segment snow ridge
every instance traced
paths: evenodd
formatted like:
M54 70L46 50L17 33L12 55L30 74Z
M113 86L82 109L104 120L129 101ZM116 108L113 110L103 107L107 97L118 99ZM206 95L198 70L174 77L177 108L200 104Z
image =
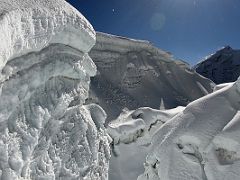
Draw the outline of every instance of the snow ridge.
M162 179L167 180L188 179L211 180L223 180L228 179L235 180L239 180L240 151L239 130L240 114L240 100L239 85L240 79L238 79L236 83L228 84L211 94L197 100L189 104L183 111L163 125L153 137L153 149L147 157L145 165L145 173L138 178L138 180L153 180Z
M126 110L115 120L110 122L107 127L109 135L113 138L112 145L112 156L110 160L109 179L116 180L135 179L144 172L143 165L145 161L146 157L148 153L151 149L152 142L152 138L161 126L175 116L185 108L183 107L179 107L169 110L158 110L147 107L143 107L134 111L130 111Z

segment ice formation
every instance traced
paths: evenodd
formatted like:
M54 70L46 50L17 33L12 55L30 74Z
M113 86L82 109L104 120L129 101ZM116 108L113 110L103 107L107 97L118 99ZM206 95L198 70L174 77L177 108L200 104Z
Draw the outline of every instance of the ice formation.
M0 0L0 98L0 180L40 179L51 180L57 179L61 180L74 179L94 180L107 179L108 175L108 163L110 156L109 144L110 140L103 125L106 118L106 115L102 108L95 104L83 105L88 95L90 77L96 75L96 67L88 54L95 42L95 32L89 22L76 10L63 0Z
M240 78L234 83L226 84L214 92L189 104L184 110L163 125L155 134L152 141L153 146L151 151L148 155L145 164L145 173L139 176L138 180L157 180L161 179L166 180L222 180L239 180L240 174L240 136L239 132L240 124Z
M176 115L184 109L184 107L179 107L169 110L158 110L147 107L143 107L133 111L124 111L117 119L113 121L108 124L108 134L113 138L112 146L112 150L113 154L110 160L110 164L109 177L110 180L121 180L130 179L132 180L137 179L138 176L144 172L143 164L144 164L147 155L151 148L151 144L152 138L157 131L163 124Z
M108 131L113 140L113 144L125 143L126 144L136 141L137 138L143 136L149 136L149 134L151 138L153 133L154 135L154 127L159 127L165 123L185 108L185 107L180 106L178 107L173 109L167 110L158 110L147 107L138 108L137 110L131 111L126 111L120 114L120 115L117 119L113 121L108 124Z
M108 122L112 119L116 119L125 107L130 110L134 110L140 107L148 107L156 109L167 109L174 108L178 106L185 106L190 102L199 98L211 92L214 85L211 81L203 77L191 70L187 64L181 61L175 60L172 55L162 50L155 47L147 41L135 40L102 33L97 33L97 43L89 53L98 69L98 75L92 78L91 85L90 102L95 102L101 105L108 114Z

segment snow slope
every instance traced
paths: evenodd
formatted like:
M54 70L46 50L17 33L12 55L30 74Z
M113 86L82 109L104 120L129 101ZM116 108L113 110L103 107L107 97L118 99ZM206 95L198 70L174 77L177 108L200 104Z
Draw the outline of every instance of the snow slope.
M217 84L232 82L236 81L237 79L240 75L240 50L236 50L231 48L230 46L226 46L215 53L209 56L204 60L196 65L194 68L197 72L205 77L209 78Z
M155 47L147 41L135 40L97 32L97 43L90 52L90 55L98 69L98 75L91 79L90 97L89 101L98 103L105 109L108 115L108 122L112 119L116 119L125 107L132 110L142 107L149 107L157 109L165 109L174 108L178 106L185 106L190 102L211 92L214 86L211 81L199 75L190 69L188 65L181 61L175 60L170 54Z
M239 180L240 174L240 136L239 131L240 113L240 78L235 82L237 83L228 84L211 94L197 100L191 103L181 112L163 125L154 136L152 142L153 146L151 152L148 154L145 165L145 173L138 178L138 180L160 180L158 179L168 180Z
M95 104L83 105L88 95L90 77L96 75L96 67L88 54L95 42L95 33L89 22L76 10L63 0L27 0L23 1L11 0L0 0L0 73L0 180L16 180L37 179L52 180L56 179L63 180L73 179L96 180L105 180L108 176L108 163L110 156L110 139L103 125L107 115L102 108Z

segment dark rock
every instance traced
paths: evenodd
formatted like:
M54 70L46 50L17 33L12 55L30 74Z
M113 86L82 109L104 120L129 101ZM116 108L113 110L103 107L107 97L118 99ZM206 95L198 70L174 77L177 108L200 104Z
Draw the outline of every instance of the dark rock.
M210 79L217 84L232 82L236 81L237 79L240 75L240 50L235 50L230 47L231 46L226 46L215 53L208 57L203 61L196 65L194 68L198 73L205 77Z

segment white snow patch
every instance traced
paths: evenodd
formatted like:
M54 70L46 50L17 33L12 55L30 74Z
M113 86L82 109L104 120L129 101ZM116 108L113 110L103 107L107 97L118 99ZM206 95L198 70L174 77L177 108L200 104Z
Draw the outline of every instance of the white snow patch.
M226 180L224 179L238 180L240 175L240 138L239 127L240 117L239 113L240 109L240 88L239 84L240 80L233 84L221 85L221 87L213 93L208 95L193 102L188 105L183 112L180 113L164 124L155 134L152 141L153 147L146 159L145 166L145 172L137 180L155 180L159 179L170 180L184 180L188 179L211 180Z
M112 147L113 155L110 160L109 178L113 180L138 179L137 178L140 174L144 172L143 165L147 154L151 148L152 137L161 126L170 119L177 115L180 112L184 110L184 107L178 107L174 109L166 110L156 110L148 107L144 107L138 109L134 111L125 111L115 120L109 123L108 128L108 134L113 138Z

